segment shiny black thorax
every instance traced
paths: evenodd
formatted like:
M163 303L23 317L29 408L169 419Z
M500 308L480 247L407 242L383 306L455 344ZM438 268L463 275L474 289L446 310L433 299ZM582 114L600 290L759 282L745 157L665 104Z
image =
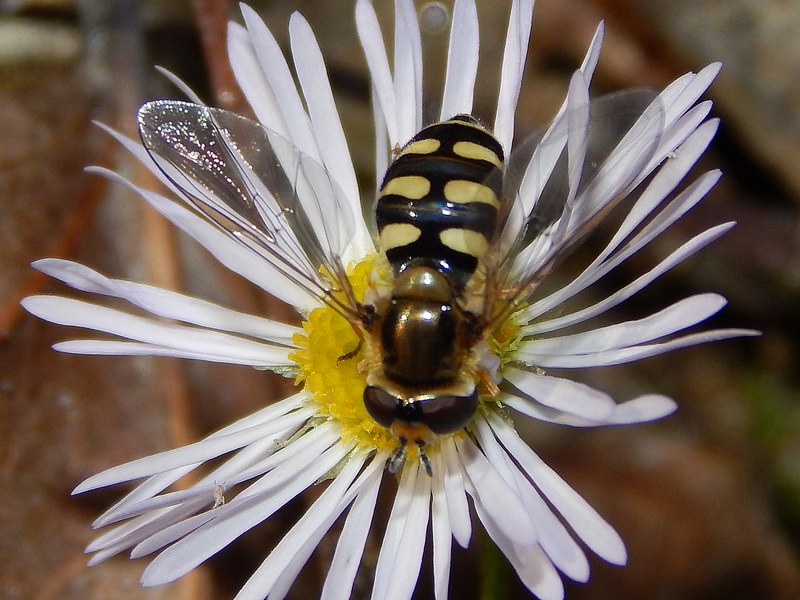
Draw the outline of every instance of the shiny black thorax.
M413 267L401 273L381 325L381 339L384 373L388 378L411 388L436 386L453 380L458 376L470 332L470 317L458 304L452 287L444 276L438 271L429 267Z

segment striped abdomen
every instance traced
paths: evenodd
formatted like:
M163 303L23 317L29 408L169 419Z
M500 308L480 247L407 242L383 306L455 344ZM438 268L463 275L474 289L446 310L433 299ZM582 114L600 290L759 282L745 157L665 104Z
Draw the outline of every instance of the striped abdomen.
M381 245L396 275L411 266L429 266L445 274L456 289L462 289L476 269L479 259L490 249L496 234L502 187L503 151L498 141L469 115L459 115L449 120L426 127L403 148L387 171L380 190L376 211L377 224Z

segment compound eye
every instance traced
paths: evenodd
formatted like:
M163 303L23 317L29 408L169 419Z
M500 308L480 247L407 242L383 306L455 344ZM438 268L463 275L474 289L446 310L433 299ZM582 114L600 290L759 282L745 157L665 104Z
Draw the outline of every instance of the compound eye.
M457 431L467 425L473 417L476 411L478 403L477 389L468 396L444 395L420 401L419 406L421 414L421 421L435 433L440 435Z
M380 425L387 428L391 425L395 418L398 405L400 404L400 400L395 396L376 386L367 386L364 391L363 400L366 408L371 417Z

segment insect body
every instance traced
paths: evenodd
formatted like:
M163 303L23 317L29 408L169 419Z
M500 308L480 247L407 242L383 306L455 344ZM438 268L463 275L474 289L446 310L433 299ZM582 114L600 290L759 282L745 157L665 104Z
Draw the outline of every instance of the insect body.
M466 308L465 289L475 287L476 269L495 241L502 194L503 151L496 139L470 116L461 115L425 128L402 149L388 169L380 189L376 212L380 245L392 267L395 278L390 298L378 308L373 334L381 356L381 364L369 372L363 401L374 419L391 430L402 448L409 442L422 447L436 435L460 430L471 420L478 405L475 369L470 367L469 353L483 336L479 315Z
M324 166L298 150L289 141L257 123L230 112L191 103L165 100L147 103L139 110L139 128L143 143L155 163L189 205L297 288L346 318L361 340L356 350L341 357L349 360L364 348L358 367L367 379L362 401L372 418L390 431L399 444L389 470L400 468L408 445L416 445L427 470L431 469L423 448L437 436L460 430L471 421L477 409L481 382L493 393L492 374L483 366L488 336L527 299L552 266L615 205L615 201L573 212L575 195L602 180L606 164L619 165L622 160L632 174L651 159L658 146L664 108L647 98L645 103L633 103L632 121L613 135L591 129L585 111L561 115L530 157L518 153L506 158L498 141L471 116L463 115L424 128L399 151L383 179L376 208L378 243L392 269L391 289L367 300L357 299L342 260L357 219L352 210L357 200L345 196ZM533 199L513 203L504 197L504 188L517 189L504 181L522 156L521 164L546 182ZM591 107L600 116L631 105L631 95L600 100ZM622 137L644 140L635 156L616 153L615 147Z

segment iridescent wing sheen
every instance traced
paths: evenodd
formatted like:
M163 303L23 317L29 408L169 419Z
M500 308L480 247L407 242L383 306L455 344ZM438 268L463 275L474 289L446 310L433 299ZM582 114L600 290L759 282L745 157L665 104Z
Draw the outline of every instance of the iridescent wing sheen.
M632 189L625 183L609 195L606 182L623 179L617 175L624 170L632 184L638 174L650 162L658 147L664 119L664 111L655 93L648 90L633 90L599 98L585 108L580 115L566 112L558 117L547 131L521 144L507 161L504 189L506 212L500 219L499 255L489 259L486 266L488 295L484 317L489 328L501 321L528 299L536 287L547 275Z
M146 103L138 113L139 132L144 145L159 168L183 193L191 206L232 238L262 258L289 280L353 321L358 320L358 307L340 258L353 231L355 218L335 181L321 164L298 151L290 142L256 122L225 110L179 101L161 100Z

